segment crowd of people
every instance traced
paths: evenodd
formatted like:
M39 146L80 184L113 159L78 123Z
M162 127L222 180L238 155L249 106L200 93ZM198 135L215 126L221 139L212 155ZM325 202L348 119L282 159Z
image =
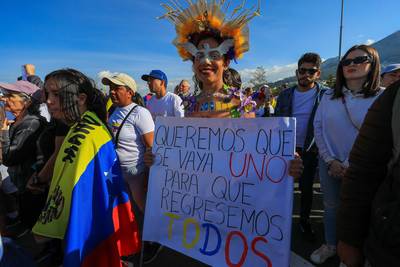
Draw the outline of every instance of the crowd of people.
M99 187L106 188L116 196L119 215L118 225L126 226L126 235L119 235L105 247L119 256L116 261L129 260L144 251L142 261L149 264L163 247L154 243L146 243L140 248L149 172L154 156L151 151L154 137L155 121L157 117L236 118L275 117L296 117L296 153L288 168L289 174L300 182L301 199L299 227L306 240L313 241L315 236L310 218L313 199L313 184L317 171L323 194L325 242L310 255L310 260L318 265L338 254L343 264L350 267L367 266L399 266L400 236L400 174L399 152L400 76L400 64L392 64L381 69L378 51L369 45L355 45L348 50L338 64L334 89L320 83L322 58L317 54L309 51L299 58L296 72L297 84L282 90L276 98L268 85L244 88L239 74L229 63L248 50L248 36L231 34L207 21L214 15L209 9L202 25L174 43L183 59L192 61L194 87L192 91L189 80L182 80L171 93L167 90L168 82L167 74L159 69L140 76L148 84L149 94L143 97L139 94L135 80L128 74L117 72L103 78L100 82L109 88L109 95L104 95L90 78L78 70L60 69L47 74L43 82L35 73L35 67L31 64L24 65L24 74L13 83L0 83L2 104L0 115L2 128L1 150L0 227L4 250L0 250L1 263L5 266L36 266L30 254L12 241L32 232L37 243L44 245L44 249L56 251L58 265L63 261L65 266L75 266L103 260L101 252L91 253L87 245L97 233L85 233L91 221L82 215L82 204L111 225L115 224L115 214L101 213L109 203L97 198ZM172 22L179 25L208 6L199 1L181 17L171 17ZM242 29L251 18L234 20L228 27ZM71 219L75 213L83 217L78 223ZM72 229L83 235L72 238ZM99 185L96 174L104 180L104 184ZM83 170L90 165L92 176ZM84 245L75 247L78 238ZM94 200L87 201L86 196L93 196ZM113 170L113 177L108 177L109 170ZM65 224L56 224L61 217ZM232 42L236 38L242 38L240 42Z
M197 97L190 90L190 83L186 80L182 81L173 93L167 91L168 76L158 69L142 76L152 95L144 107L144 99L138 94L135 80L127 74L117 73L103 78L101 82L109 88L109 100L113 102L107 113L107 97L94 87L90 79L78 71L69 69L55 71L47 75L44 83L30 70L30 75L12 84L1 83L3 104L2 109L2 167L1 200L2 237L19 238L32 229L44 208L52 179L57 155L72 125L80 121L87 110L92 111L110 130L114 138L115 146L124 179L130 192L134 205L133 211L142 230L149 167L152 163L151 149L154 135L154 121L157 116L232 117L238 114L224 110L208 110L199 104L194 110L193 103L187 104L188 98ZM297 84L280 92L274 109L271 103L273 98L271 90L267 85L261 87L255 92L249 87L239 91L237 100L243 102L250 98L252 102L247 112L239 113L244 117L288 116L297 118L296 135L296 150L301 160L293 161L291 172L299 180L301 193L300 228L307 240L313 240L314 234L310 220L314 178L317 169L323 191L325 243L309 256L313 262L319 264L336 255L338 240L345 249L339 253L348 254L348 246L355 245L348 239L356 232L347 230L352 223L342 214L347 212L352 203L341 202L340 193L346 175L353 176L350 153L360 131L369 108L381 96L393 102L397 89L384 89L399 80L400 64L386 66L380 74L379 54L374 48L364 45L357 45L348 50L338 67L335 88L327 88L318 82L321 72L321 59L317 53L306 53L298 60ZM223 77L214 80L200 75L202 64L196 70L201 83L209 87L199 87L201 103L210 103L216 99L203 93L226 84ZM386 162L392 157L390 144L383 145L384 140L390 143L392 133L388 130L379 145L387 147L382 158ZM198 46L217 45L212 37L208 37ZM75 93L72 87L71 79L77 79ZM346 205L344 209L337 216L339 205ZM25 69L34 69L34 65L26 64ZM391 122L387 117L378 123ZM370 171L369 165L359 172ZM393 103L385 106L387 113ZM367 153L355 151L360 157ZM350 192L344 191L348 198L352 197ZM355 181L349 181L350 186L354 186ZM341 134L345 128L347 134ZM347 233L341 236L337 232Z

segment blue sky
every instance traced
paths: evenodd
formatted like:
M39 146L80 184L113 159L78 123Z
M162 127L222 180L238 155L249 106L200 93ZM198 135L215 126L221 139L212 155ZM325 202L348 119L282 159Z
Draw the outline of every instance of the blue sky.
M77 68L95 79L98 72L105 70L113 72L126 72L135 78L142 92L146 89L144 83L140 81L140 76L152 69L161 69L166 72L173 85L182 78L192 78L191 64L180 59L171 43L175 35L174 26L165 20L157 20L156 17L162 15L164 11L160 4L167 1L149 0L72 0L68 1L56 0L25 1L3 0L0 15L2 22L0 26L0 81L12 82L20 75L22 63L32 63L36 65L37 72L42 78L51 71L59 68L70 67ZM262 0L262 16L254 18L250 23L250 50L238 64L232 63L232 67L240 70L245 81L257 66L266 67L269 80L275 80L293 74L297 60L304 52L311 51L317 52L325 59L338 55L340 0ZM345 9L343 43L344 51L355 44L377 41L400 29L400 21L398 14L400 7L400 0L345 0ZM257 0L248 0L248 6Z

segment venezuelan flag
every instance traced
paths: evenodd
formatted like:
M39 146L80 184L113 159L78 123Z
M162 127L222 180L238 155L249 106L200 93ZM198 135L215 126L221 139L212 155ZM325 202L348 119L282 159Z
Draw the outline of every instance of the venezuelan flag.
M107 101L106 106L106 110L109 112L113 104L111 98L108 98Z
M81 121L73 126L66 137L57 157L54 172L46 205L33 229L34 234L55 238L64 239L65 243L64 260L63 266L94 266L98 267L121 266L120 256L133 254L140 250L138 228L132 212L128 193L126 192L119 164L110 133L93 112L86 112L82 117Z

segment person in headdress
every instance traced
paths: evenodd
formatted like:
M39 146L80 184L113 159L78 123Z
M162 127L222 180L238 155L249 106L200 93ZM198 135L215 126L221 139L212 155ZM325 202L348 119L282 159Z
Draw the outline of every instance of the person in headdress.
M169 5L164 3L167 13L159 18L166 18L175 25L177 35L173 43L176 47L181 58L185 61L190 60L194 74L193 80L195 86L194 95L183 100L185 111L185 117L222 118L255 118L256 102L242 93L240 86L241 82L232 81L233 73L229 66L231 61L241 58L249 49L249 35L248 22L260 13L260 0L255 9L246 9L241 6L235 9L229 17L223 12L229 3L225 1L213 1L199 0L195 2L188 1L190 6L184 8L177 4ZM302 171L301 160L297 160L292 163L289 171L292 176L298 176ZM148 166L152 166L154 155L148 150L145 154L145 162ZM145 263L151 262L158 253L154 253L153 257L145 258ZM156 247L155 252L160 252Z

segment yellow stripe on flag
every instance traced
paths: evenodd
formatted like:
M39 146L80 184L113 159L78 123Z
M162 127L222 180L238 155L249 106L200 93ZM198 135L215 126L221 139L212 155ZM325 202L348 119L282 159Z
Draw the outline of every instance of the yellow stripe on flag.
M44 208L33 230L35 234L41 235L53 238L63 239L67 228L68 223L73 189L88 166L103 145L112 140L111 136L103 124L93 112L85 112L80 123L75 124L68 133L57 156L56 162L48 197Z

